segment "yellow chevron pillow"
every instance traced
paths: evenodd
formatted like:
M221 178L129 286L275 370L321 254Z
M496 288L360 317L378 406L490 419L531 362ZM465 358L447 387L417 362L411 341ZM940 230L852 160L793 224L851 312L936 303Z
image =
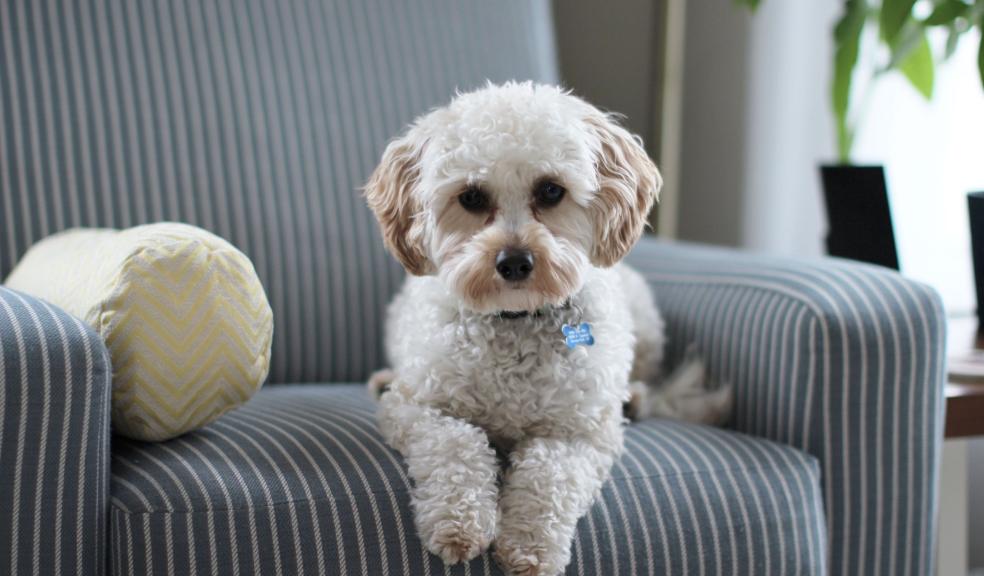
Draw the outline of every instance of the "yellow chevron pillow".
M8 286L42 298L79 317L104 337L113 365L112 422L115 432L140 440L161 441L205 425L249 399L263 383L268 373L273 326L271 308L250 260L228 242L197 227L175 223L157 223L119 231L104 229L74 229L51 236L33 246L5 281Z

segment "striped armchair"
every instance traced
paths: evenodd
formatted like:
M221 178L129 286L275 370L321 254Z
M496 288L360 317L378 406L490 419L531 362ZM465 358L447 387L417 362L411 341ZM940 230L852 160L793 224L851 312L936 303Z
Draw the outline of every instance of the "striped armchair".
M485 2L478 0L342 0L133 2L9 0L0 4L0 277L4 277L33 241L72 226L127 226L166 219L194 223L227 238L252 257L277 318L269 383L249 404L201 430L158 445L112 438L108 412L111 367L102 343L74 317L26 295L0 287L0 574L499 574L488 555L449 569L423 548L413 530L404 463L381 441L362 381L381 364L381 315L403 272L385 253L373 220L357 193L387 141L417 114L488 78L557 81L549 7L544 0ZM651 282L668 322L671 365L694 343L708 360L713 377L736 385L734 424L727 430L656 420L629 426L626 452L593 510L581 520L569 574L930 574L933 561L942 415L943 323L939 300L931 290L886 270L831 260L801 262L645 239L630 258Z

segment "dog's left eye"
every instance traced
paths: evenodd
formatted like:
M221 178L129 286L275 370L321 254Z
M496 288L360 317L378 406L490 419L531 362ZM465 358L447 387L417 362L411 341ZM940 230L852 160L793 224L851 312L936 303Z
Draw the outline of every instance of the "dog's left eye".
M551 207L557 205L563 198L566 192L565 188L552 181L543 181L538 184L534 190L534 198L537 205L543 207Z

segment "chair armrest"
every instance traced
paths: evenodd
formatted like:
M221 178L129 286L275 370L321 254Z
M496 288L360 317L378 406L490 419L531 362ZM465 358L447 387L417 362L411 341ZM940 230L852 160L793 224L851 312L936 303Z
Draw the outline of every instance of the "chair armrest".
M628 259L650 282L667 323L669 362L677 361L692 342L707 362L711 378L735 385L736 401L733 425L738 430L798 447L821 460L832 574L928 574L933 572L939 465L942 442L945 320L939 296L931 289L887 269L833 259L801 261L751 254L733 250L660 242L646 238Z
M108 354L100 338L78 320L58 308L21 293L0 286L0 574L104 574L108 525L110 409L111 371Z

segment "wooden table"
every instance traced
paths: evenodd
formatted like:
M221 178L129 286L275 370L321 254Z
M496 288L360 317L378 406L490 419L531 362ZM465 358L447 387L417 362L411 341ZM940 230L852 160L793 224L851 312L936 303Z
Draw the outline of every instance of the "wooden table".
M978 384L966 384L948 383L946 387L946 394L947 410L945 428L945 438L953 438L984 435L984 385Z
M945 391L946 407L945 438L954 438L984 435L984 383L976 383L960 382L948 375ZM948 357L960 355L975 350L984 350L984 337L977 333L977 321L975 317L948 319Z
M984 435L984 383L960 382L950 375L949 369L945 388L946 406L945 437L941 459L939 525L937 564L937 576L966 576L968 567L970 496L970 480L968 474L968 437ZM984 350L984 339L977 332L977 317L948 318L947 357L960 357L977 350Z

